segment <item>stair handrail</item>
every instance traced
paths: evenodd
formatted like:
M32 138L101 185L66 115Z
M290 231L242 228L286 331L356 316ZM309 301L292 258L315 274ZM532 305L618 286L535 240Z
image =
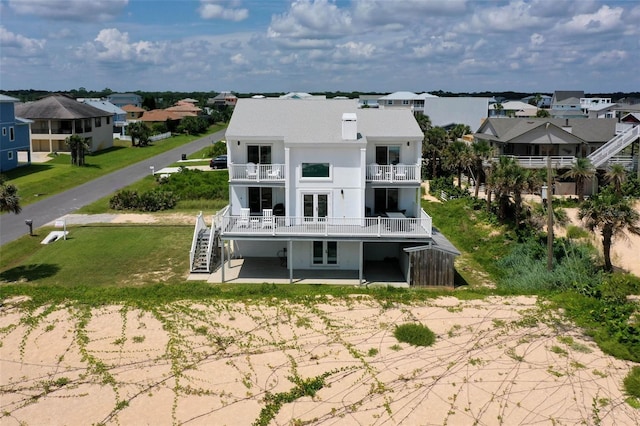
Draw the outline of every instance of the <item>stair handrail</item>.
M200 211L196 218L196 222L194 232L190 253L190 270L193 271L194 260L198 241L198 236L200 231L207 228L205 221L204 222L202 211Z
M215 228L212 227L211 231L210 231L208 244L207 251L206 264L206 268L207 272L211 272L211 263L213 248L213 244L216 232Z
M619 152L631 143L637 138L640 137L640 126L633 126L621 133L616 135L603 145L587 156L595 167L599 167L603 164L610 158Z

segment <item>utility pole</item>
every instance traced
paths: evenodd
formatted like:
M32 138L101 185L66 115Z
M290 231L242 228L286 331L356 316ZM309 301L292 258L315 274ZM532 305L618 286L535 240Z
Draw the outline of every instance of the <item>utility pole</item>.
M547 154L547 210L548 214L547 223L547 270L552 272L553 268L553 216L552 201L553 193L552 182L551 163L552 141L549 132L549 121L546 124L546 129L550 144L550 148Z

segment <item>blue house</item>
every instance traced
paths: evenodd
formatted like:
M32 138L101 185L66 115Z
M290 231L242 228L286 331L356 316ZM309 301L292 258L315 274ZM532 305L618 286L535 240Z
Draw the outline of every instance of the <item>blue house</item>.
M0 172L4 172L12 169L20 165L27 165L31 163L30 134L30 120L23 119L15 116L15 103L20 101L18 99L1 94L0 96ZM19 152L23 158L21 163L19 160Z

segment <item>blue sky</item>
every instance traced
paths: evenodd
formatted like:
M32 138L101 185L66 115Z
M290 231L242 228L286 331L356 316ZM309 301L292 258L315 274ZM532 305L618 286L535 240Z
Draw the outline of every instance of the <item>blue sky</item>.
M404 89L417 92L439 90L458 92L500 91L549 92L556 90L584 90L589 93L640 91L640 1L570 0L441 0L294 0L0 0L0 90L30 89L67 90L84 87L90 90L196 91L279 92L351 91L390 92Z

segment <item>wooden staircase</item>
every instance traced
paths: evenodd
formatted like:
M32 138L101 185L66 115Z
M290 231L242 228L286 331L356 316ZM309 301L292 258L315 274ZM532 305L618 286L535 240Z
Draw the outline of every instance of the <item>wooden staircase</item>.
M640 137L640 126L636 126L630 128L614 137L587 157L590 160L594 167L599 168L607 163L606 162Z
M209 229L201 229L198 234L194 256L192 265L191 266L191 272L209 272L209 246L210 242L211 230Z

